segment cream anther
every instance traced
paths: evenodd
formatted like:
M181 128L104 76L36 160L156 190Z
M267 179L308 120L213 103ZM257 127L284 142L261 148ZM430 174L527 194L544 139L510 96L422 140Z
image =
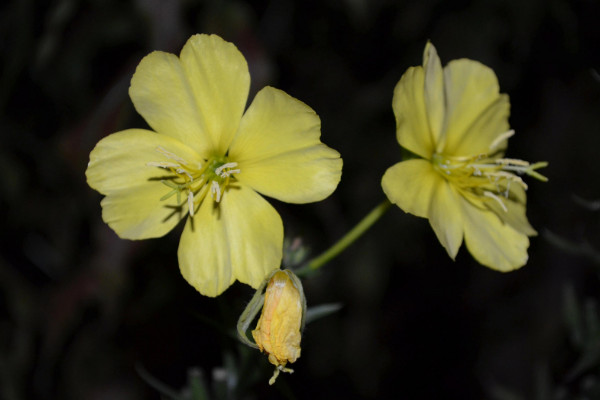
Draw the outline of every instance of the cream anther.
M182 164L187 164L185 160L179 157L173 153L168 151L161 146L158 146L156 149L157 151L165 156Z
M148 165L146 166L165 168L176 168L180 167L180 165L175 163L167 162L149 162L145 164Z
M236 166L239 165L235 162L228 162L215 169L215 175L222 177L220 178L225 178L229 177L233 174L236 173L240 173L240 169L237 169L233 170L232 168L238 167Z
M187 175L191 182L195 181L194 180L193 176L186 170L182 168L179 168L175 171L180 174L184 174Z
M189 190L188 193L188 204L189 212L190 216L194 217L194 196L193 191Z
M498 145L503 141L508 139L514 135L516 131L512 130L503 133L498 136L497 138L493 140L489 147L490 150L495 150Z
M219 203L221 199L221 191L219 183L215 181L212 181L211 184L211 194L217 203Z
M488 191L484 191L483 193L485 197L487 197L491 198L497 202L503 210L504 212L508 212L508 210L506 206L502 200L496 195L493 193Z

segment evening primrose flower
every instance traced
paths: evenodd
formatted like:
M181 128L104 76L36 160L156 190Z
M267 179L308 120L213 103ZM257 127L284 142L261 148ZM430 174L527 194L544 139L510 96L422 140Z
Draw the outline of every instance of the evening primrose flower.
M399 144L415 156L388 168L382 179L382 187L389 199L405 211L428 219L437 237L453 260L464 238L468 250L480 263L496 270L507 271L522 267L527 261L528 237L536 234L525 216L527 186L520 175L527 174L541 180L547 179L535 171L547 163L533 163L504 157L508 138L514 134L508 123L510 105L508 95L500 94L497 79L493 70L473 60L463 59L451 61L444 69L433 45L429 42L425 48L422 67L410 67L394 89L393 106L397 127L396 133Z
M131 129L112 134L101 140L92 151L86 174L89 185L105 196L101 203L103 220L122 238L137 240L163 236L188 215L178 250L179 267L184 278L201 293L208 296L219 295L236 280L257 287L269 272L279 267L282 258L283 228L280 216L260 194L291 203L304 203L322 200L334 191L340 179L342 163L338 152L320 143L320 119L309 106L271 86L260 90L244 114L250 83L247 62L235 46L217 36L200 34L190 37L179 56L157 51L143 58L132 78L129 94L136 109L153 130Z

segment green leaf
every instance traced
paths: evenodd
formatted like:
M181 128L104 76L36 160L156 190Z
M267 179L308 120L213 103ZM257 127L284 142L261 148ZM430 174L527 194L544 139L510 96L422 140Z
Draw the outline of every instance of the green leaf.
M163 395L173 400L185 400L178 392L162 382L153 376L152 376L142 365L138 364L134 367L139 376L150 386L156 390Z
M343 304L341 303L327 303L329 304L324 304L316 306L310 307L307 310L305 318L305 323L309 323L314 321L320 318L327 316L336 312L342 308Z

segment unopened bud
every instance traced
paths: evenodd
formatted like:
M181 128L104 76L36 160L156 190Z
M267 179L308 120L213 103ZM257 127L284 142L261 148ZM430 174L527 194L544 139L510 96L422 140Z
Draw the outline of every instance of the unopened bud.
M256 316L259 301L263 299L262 312L256 327L251 333L260 351L266 353L270 362L276 367L274 374L268 383L273 384L281 371L290 373L294 371L286 367L287 363L294 363L300 356L301 350L300 346L306 303L300 280L290 270L277 270L271 276L267 278L266 289L263 296L262 292L264 285L259 288L260 297L255 296L248 306L247 310L252 309ZM249 326L248 319L253 318L248 311L244 311L237 326L240 332L240 324L245 315L244 327ZM244 338L246 343L245 329L242 328Z

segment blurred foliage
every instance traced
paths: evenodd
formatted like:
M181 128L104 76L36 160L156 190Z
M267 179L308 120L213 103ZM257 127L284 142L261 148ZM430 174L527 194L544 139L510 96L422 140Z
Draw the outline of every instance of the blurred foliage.
M585 249L600 250L597 202L582 199L599 199L600 85L599 25L600 5L597 0L433 0L411 1L375 0L313 1L275 0L245 1L224 0L9 0L0 5L0 218L0 399L152 399L174 395L184 398L211 398L442 398L481 399L494 392L497 398L598 398L598 304L600 297L597 262ZM249 61L253 92L270 83L312 106L322 118L322 141L341 152L344 162L343 179L335 194L322 203L298 206L276 203L289 238L288 267L324 250L383 199L380 176L400 158L391 107L392 89L408 66L419 65L425 40L431 39L445 62L462 56L478 60L495 69L503 92L511 96L511 126L516 130L507 157L549 161L549 183L530 182L528 216L543 236L532 239L528 266L507 275L478 266L463 249L454 262L448 258L426 222L394 208L357 243L303 285L310 305L342 303L344 308L313 323L307 328L294 375L280 377L273 388L266 383L273 370L263 354L243 348L229 333L253 290L238 283L217 299L202 298L180 277L176 256L178 231L159 239L137 242L121 240L101 221L100 196L86 185L84 173L90 151L100 138L118 130L145 126L126 94L131 76L140 59L154 49L178 53L187 38L197 32L216 33L235 43ZM229 378L246 382L241 386L221 386ZM565 306L568 311L567 327L560 311Z
M535 373L536 379L533 388L534 392L530 395L519 394L500 385L493 385L490 391L493 399L498 400L523 400L527 399L544 400L580 400L600 398L600 312L598 301L592 298L580 302L577 298L573 286L567 285L564 291L564 302L565 340L557 353L568 353L559 364L564 365L541 365L537 367ZM551 368L557 371L557 376L553 378L551 374Z
M572 254L586 257L600 268L600 249L591 244L589 238L583 238L581 242L575 242L550 231L546 230L544 233L544 237L557 248ZM600 201L589 201L575 195L573 199L576 204L592 213L600 211ZM591 215L590 221L595 221L597 225L596 232L600 231L600 215ZM596 234L593 238L594 242L592 243L597 243L598 235Z

